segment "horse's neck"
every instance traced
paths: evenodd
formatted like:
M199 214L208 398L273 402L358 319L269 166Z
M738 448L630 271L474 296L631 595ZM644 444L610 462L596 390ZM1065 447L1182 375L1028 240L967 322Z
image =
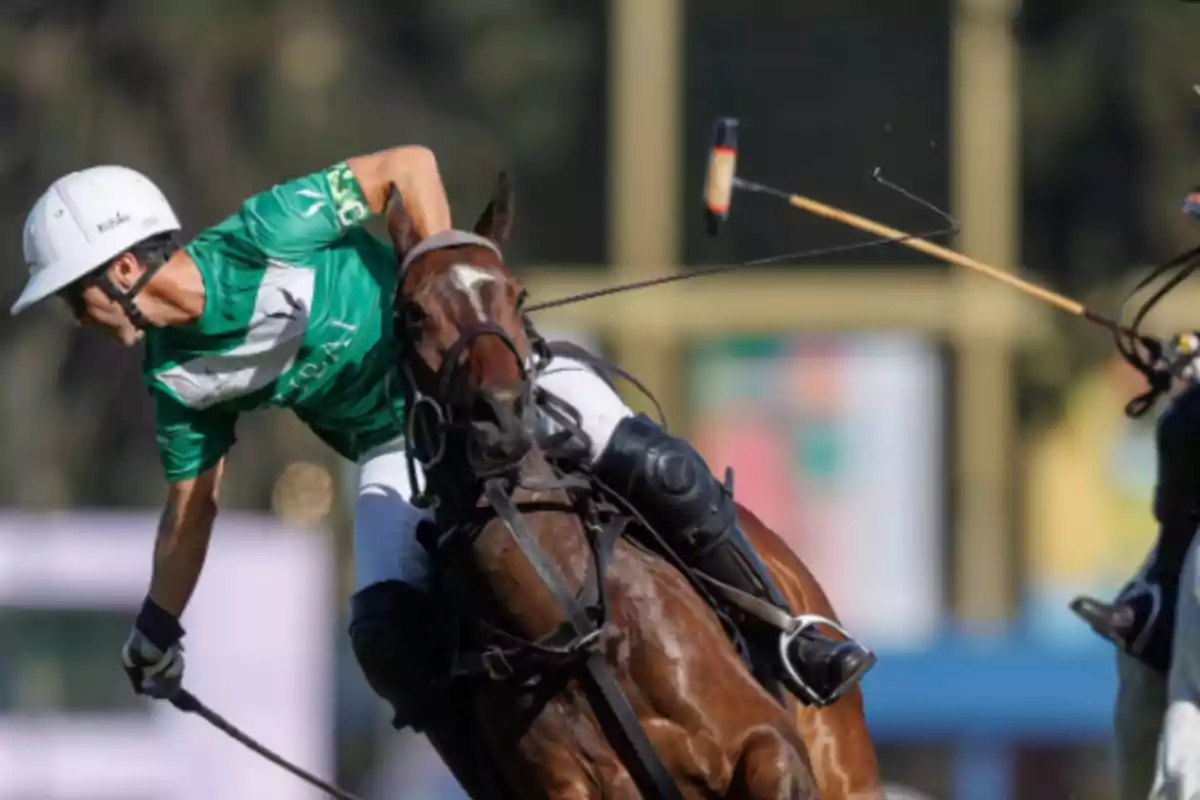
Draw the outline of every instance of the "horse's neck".
M497 516L486 524L475 542L476 565L490 585L496 599L509 616L527 636L536 637L553 631L562 620L562 612L544 587L544 583L531 562L517 544L507 522ZM570 592L577 597L587 576L592 554L582 523L571 498L565 490L517 487L511 498L520 516L524 529L540 549L546 561L556 569ZM556 476L540 451L535 448L526 457L522 474L533 480L552 481Z

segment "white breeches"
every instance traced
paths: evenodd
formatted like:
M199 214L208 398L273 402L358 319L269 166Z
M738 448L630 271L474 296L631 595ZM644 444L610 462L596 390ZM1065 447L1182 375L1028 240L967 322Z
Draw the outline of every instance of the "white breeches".
M416 539L417 526L428 513L411 505L412 490L402 441L398 441L367 454L361 462L354 523L355 591L386 580L396 580L427 588L429 571L428 556ZM539 372L536 384L575 408L580 414L579 425L590 441L592 459L596 458L603 452L619 423L634 413L602 378L582 362L557 356Z
M1200 556L1198 552L1199 536L1191 547L1181 574L1171 666L1166 677L1122 653L1118 655L1119 690L1115 718L1116 755L1120 797L1124 800L1200 800Z

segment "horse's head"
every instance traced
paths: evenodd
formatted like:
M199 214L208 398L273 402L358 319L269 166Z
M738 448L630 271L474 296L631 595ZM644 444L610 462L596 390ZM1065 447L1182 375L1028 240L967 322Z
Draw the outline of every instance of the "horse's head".
M416 242L412 222L395 196L387 214L388 229L401 261L401 277L394 307L402 370L409 384L409 435L418 457L428 467L453 451L466 455L476 477L517 463L531 445L527 421L531 392L528 369L533 354L521 311L524 289L505 264L501 248L507 239L512 223L513 190L506 174L500 173L493 197L471 232L450 230Z

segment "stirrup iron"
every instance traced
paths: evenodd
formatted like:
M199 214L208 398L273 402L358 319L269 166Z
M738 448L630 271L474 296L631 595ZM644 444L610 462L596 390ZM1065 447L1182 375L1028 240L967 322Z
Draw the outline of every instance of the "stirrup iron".
M842 692L835 691L829 698L819 695L797 671L792 664L791 649L798 638L807 631L824 627L831 628L850 642L855 640L841 624L822 616L813 614L802 614L791 617L792 627L781 632L779 640L779 655L781 664L786 671L792 687L800 690L801 700L808 706L819 709L828 706L840 699Z

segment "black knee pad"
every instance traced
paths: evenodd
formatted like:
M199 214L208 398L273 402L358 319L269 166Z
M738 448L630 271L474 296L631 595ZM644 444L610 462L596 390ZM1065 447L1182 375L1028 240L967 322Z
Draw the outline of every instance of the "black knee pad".
M709 576L785 608L787 603L738 525L736 508L731 494L715 477L702 457L688 441L671 435L644 415L624 419L617 427L605 451L595 466L596 474L624 496L682 559Z
M710 539L721 535L734 524L736 516L731 497L711 472L701 456L687 441L671 435L644 415L635 415L620 422L595 467L597 475L636 506L662 534L681 529L698 549L705 547Z

